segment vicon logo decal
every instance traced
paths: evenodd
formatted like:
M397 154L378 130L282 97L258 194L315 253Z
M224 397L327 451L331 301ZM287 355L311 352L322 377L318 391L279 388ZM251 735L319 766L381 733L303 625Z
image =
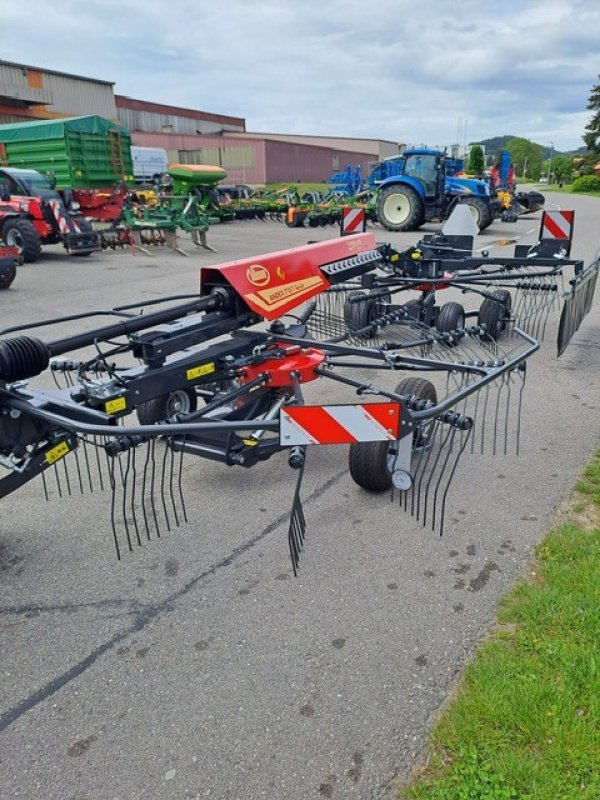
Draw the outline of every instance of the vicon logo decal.
M263 265L257 264L251 264L246 271L246 276L248 281L255 286L260 287L267 286L271 280L271 276L268 270Z

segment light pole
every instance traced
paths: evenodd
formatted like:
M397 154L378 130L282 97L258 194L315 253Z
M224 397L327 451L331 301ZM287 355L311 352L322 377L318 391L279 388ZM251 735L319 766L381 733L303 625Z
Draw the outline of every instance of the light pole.
M550 141L550 149L551 147L549 160L548 177L548 184L552 183L551 182L552 174L552 164L554 149L554 143Z

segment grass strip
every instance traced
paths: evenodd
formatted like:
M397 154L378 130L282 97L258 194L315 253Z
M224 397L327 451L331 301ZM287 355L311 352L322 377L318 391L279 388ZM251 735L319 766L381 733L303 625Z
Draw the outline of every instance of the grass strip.
M497 627L465 669L455 696L440 716L431 734L431 749L428 760L411 785L398 790L397 797L406 800L536 800L596 800L600 799L600 454L596 456L576 488L574 495L553 531L540 543L526 578L520 581L499 605Z

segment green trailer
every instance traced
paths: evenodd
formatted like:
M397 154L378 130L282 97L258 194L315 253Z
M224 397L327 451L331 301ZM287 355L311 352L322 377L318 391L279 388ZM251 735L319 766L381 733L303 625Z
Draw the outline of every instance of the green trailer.
M99 189L112 187L121 180L133 183L133 167L131 155L131 136L128 130L119 124L95 115L61 119L45 120L16 124L0 125L0 163L5 166L34 169L44 173L53 173L56 179L57 188Z

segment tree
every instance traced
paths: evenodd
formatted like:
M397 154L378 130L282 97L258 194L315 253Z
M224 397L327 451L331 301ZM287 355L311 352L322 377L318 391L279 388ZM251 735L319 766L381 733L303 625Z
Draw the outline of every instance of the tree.
M470 174L479 176L483 174L485 167L485 162L483 150L480 145L472 145L470 149L467 171Z
M525 138L519 137L515 137L510 139L507 143L506 149L510 152L512 161L517 175L524 178L528 178L532 180L538 180L542 171L543 165L543 147Z
M569 182L572 176L573 167L571 157L559 155L553 158L551 162L547 161L545 167L549 173L549 177L554 178L555 182Z
M600 153L600 82L592 87L591 93L587 105L587 109L595 112L590 121L585 128L586 132L583 136L583 140L588 148L590 150L596 153Z

